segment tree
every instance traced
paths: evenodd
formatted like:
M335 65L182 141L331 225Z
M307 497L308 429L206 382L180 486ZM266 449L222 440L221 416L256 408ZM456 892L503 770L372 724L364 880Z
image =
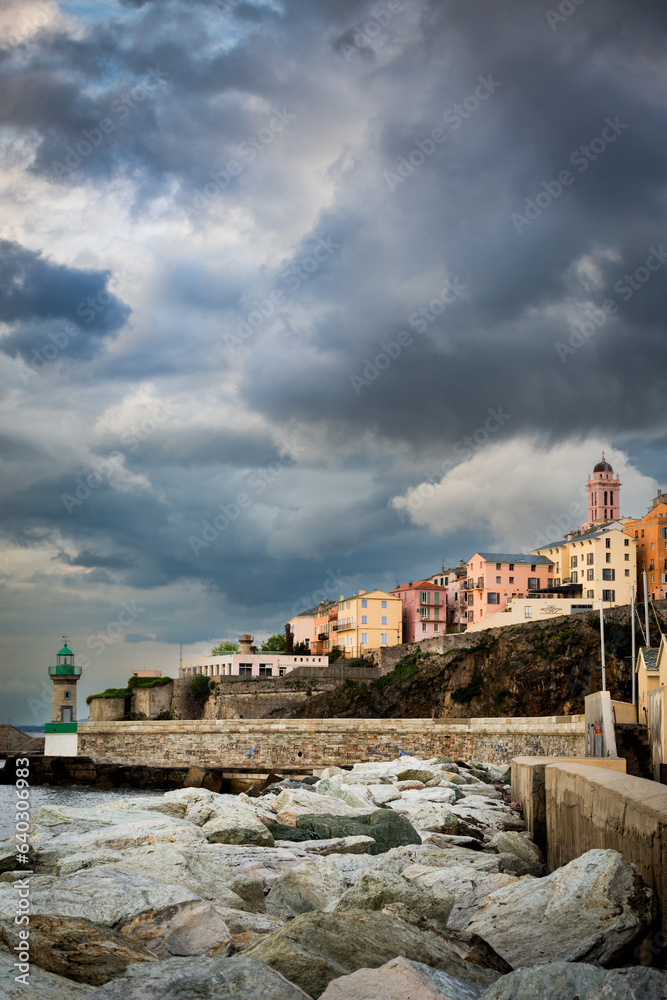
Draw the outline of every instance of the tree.
M191 682L190 689L193 697L198 704L203 706L207 700L209 696L211 688L211 681L207 676L200 674L196 674Z
M332 650L328 653L329 663L331 663L340 658L344 656L343 650L339 646L334 646Z
M310 648L306 643L302 641L295 644L293 650L294 655L310 655Z
M224 654L225 653L236 653L240 650L238 644L230 641L222 641L211 650L211 655L215 656Z
M266 641L261 644L261 652L286 652L285 634L277 633L270 636Z

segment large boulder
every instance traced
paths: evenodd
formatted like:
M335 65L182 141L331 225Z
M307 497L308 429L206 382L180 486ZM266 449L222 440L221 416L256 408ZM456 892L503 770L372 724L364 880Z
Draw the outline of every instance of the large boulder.
M476 829L460 817L451 812L449 807L455 799L451 798L445 803L432 802L421 798L403 796L400 801L390 803L391 809L406 817L414 828L428 832L435 832L458 835L470 835L470 829Z
M346 882L335 866L326 858L310 860L281 874L266 898L266 908L268 913L286 917L292 917L314 910L322 910L337 900L346 891Z
M252 913L225 906L216 905L215 908L229 930L237 952L245 951L268 934L272 933L280 928L285 922L284 918L264 913Z
M273 810L265 803L260 816L253 800L245 796L242 802L237 795L220 794L197 787L189 787L166 793L164 797L165 801L181 808L185 807L185 821L200 827L207 840L212 843L253 844L263 846L273 846L273 837L263 820L276 818Z
M429 931L422 931L391 915L381 912L357 910L339 914L316 911L299 916L246 952L246 956L260 958L279 971L316 1000L332 980L364 968L377 968L393 958L400 956L438 968L456 978L482 986L490 986L498 977L498 973L463 960L445 939Z
M652 894L634 865L627 862L617 851L596 849L590 851L543 879L521 879L484 899L466 928L482 937L514 968L556 961L587 962L603 965L613 962L631 943L642 936L652 920Z
M452 812L468 823L481 825L492 830L525 830L525 823L518 813L501 802L472 795L465 795L460 801L451 807Z
M108 808L124 811L130 810L153 811L175 818L184 819L187 809L187 801L168 798L167 795L153 796L147 795L113 800L108 803Z
M30 964L27 982L15 980L23 972L14 965L17 960L15 952L10 952L0 945L0 999L5 1000L62 1000L86 1000L94 991L94 986L76 983L70 979L45 971L35 964Z
M346 803L356 809L366 810L375 808L376 804L374 799L364 786L349 786L337 780L324 779L317 783L316 790L317 794L334 798Z
M515 855L523 864L526 869L525 873L537 877L541 877L547 874L548 870L544 857L539 847L530 839L529 835L520 833L516 831L501 831L493 837L489 843L489 847L495 847L499 853Z
M115 825L106 825L83 832L75 831L63 832L48 840L41 841L46 849L59 850L63 852L84 850L90 848L97 850L124 850L157 843L192 844L205 841L205 836L199 827L176 820L171 820L156 813L148 818ZM123 814L116 811L116 817Z
M381 910L389 904L399 903L415 913L437 922L444 927L447 923L454 904L454 893L437 883L428 886L406 879L402 874L398 875L380 870L367 872L349 889L342 894L334 906L333 912L340 913L356 910Z
M165 828L186 827L190 825L187 821L176 816L160 814L152 809L129 808L119 809L111 805L107 805L94 808L86 807L68 807L55 804L41 806L33 815L31 821L31 843L40 844L64 834L84 834L107 827L131 824L152 824L156 830Z
M275 846L291 848L301 850L310 855L327 856L333 854L368 854L375 843L373 837L363 836L350 836L341 838L306 840L300 842L278 841Z
M352 974L332 981L321 996L321 1000L417 1000L476 1000L484 994L484 988L453 977L444 972L399 956L377 969L363 968Z
M219 959L172 959L141 967L134 966L117 979L96 991L91 1000L164 1000L194 998L198 1000L280 1000L311 1000L304 992L278 972L261 961L244 956Z
M371 836L375 841L375 846L371 848L369 853L373 855L385 852L391 848L409 844L421 844L421 838L417 831L407 819L391 809L378 809L369 814L363 814L352 817L337 815L325 815L306 814L297 816L296 825L314 830L320 839L354 836Z
M455 865L444 868L437 868L418 865L406 867L402 873L403 879L425 891L448 893L452 896L451 912L447 923L448 928L459 929L465 927L476 912L483 899L502 888L517 881L516 876L495 872L483 874L467 866Z
M624 968L607 971L591 964L558 962L515 970L499 979L484 995L484 1000L571 1000L633 1000L664 1000L667 995L667 975L663 972L643 967Z
M29 933L30 961L43 970L68 978L76 982L99 986L121 974L131 964L137 962L153 962L157 960L155 954L109 927L102 927L84 919L56 916L41 916L32 914L30 918ZM9 950L18 949L21 943L18 933L20 928L13 921L3 920L0 924L0 938Z
M274 847L274 839L268 827L249 810L240 807L233 811L229 810L213 817L202 826L202 831L210 843L237 844L249 844L270 847Z
M363 816L368 812L368 807L359 807L350 805L338 798L300 789L284 789L275 799L272 803L272 807L276 813L279 822L292 826L300 825L297 820L307 815L328 815L351 818Z
M32 877L30 889L31 915L71 918L75 921L85 920L102 927L108 927L160 957L175 955L227 954L233 948L229 931L211 904L185 888L111 869L100 868L81 872L60 879L47 876ZM8 885L0 885L0 920L13 920L15 909L15 889ZM58 927L59 941L65 941L66 918Z

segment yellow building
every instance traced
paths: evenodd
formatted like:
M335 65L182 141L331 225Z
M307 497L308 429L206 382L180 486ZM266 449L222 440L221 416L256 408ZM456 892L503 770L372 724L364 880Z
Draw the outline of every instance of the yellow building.
M641 648L637 660L638 723L646 725L651 749L654 781L664 781L667 777L664 773L667 762L667 700L665 696L667 681L667 637L662 633L659 647Z
M336 635L336 643L343 652L346 658L354 658L366 655L373 649L383 646L400 644L402 640L402 600L382 590L365 591L361 590L348 598L341 595L338 605L338 618L334 628Z
M601 598L606 606L613 606L631 604L631 587L636 584L636 540L625 533L623 523L616 521L611 525L593 530L569 533L564 539L549 543L533 551L555 562L553 588L572 598L579 597L588 601L592 600L597 608Z

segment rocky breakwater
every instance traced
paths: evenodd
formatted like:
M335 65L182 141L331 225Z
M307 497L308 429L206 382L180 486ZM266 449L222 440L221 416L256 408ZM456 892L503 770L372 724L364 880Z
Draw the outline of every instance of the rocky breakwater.
M303 781L280 781L235 797L196 787L170 791L159 797L132 797L95 809L46 806L33 815L30 851L30 986L15 982L15 949L21 947L16 915L15 843L0 845L0 988L13 1000L95 998L99 1000L159 1000L180 997L280 1000L406 1000L477 1000L565 1000L641 996L647 1000L667 997L667 975L626 963L652 921L653 898L635 868L614 851L594 850L550 875L539 850L524 832L521 817L509 802L508 766L403 757L392 762L359 764L346 772L334 767Z

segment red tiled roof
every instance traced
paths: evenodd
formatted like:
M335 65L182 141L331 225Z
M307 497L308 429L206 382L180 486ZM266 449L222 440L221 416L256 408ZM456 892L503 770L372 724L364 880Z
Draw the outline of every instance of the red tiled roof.
M435 590L440 591L448 589L443 586L435 585L428 581L423 580L409 584L401 585L393 589L390 593L395 593L399 591L420 589L421 590Z

